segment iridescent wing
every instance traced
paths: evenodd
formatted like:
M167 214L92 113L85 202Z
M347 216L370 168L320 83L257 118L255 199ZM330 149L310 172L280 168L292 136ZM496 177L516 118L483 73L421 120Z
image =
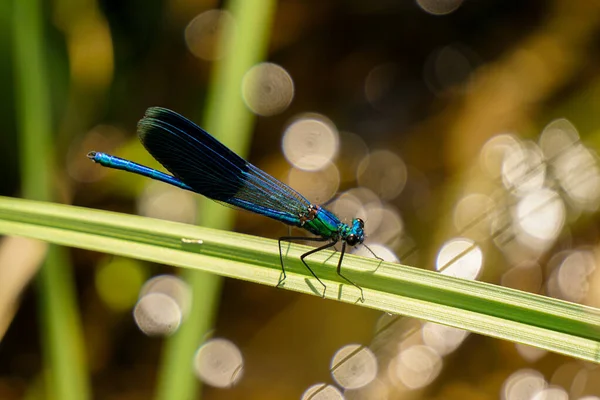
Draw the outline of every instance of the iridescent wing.
M196 192L214 200L270 217L289 224L297 225L301 222L299 216L307 212L310 202L296 191L243 159L218 141L212 136L190 120L168 109L154 107L148 109L144 117L138 124L138 133L141 141L150 154L178 179L182 181Z

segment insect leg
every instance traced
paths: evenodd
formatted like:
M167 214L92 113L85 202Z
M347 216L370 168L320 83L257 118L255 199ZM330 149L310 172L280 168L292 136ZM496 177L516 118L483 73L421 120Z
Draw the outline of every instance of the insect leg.
M280 263L282 271L282 277L279 281L276 287L278 287L284 282L286 278L286 274L284 266L281 244L282 241L286 241L289 242L297 240L302 241L315 241L320 242L330 240L326 238L315 238L296 236L285 236L278 238L278 242L280 257ZM310 268L309 269L310 271L319 281L322 285L322 282L316 276ZM306 263L302 262L306 265Z
M370 248L365 244L363 243L362 245L377 259L381 261L384 261L384 259L380 257Z
M377 267L373 272L376 272L379 268L384 260L384 259L380 257L370 248L365 244L363 243L362 245L377 259L379 260L379 263Z
M364 298L363 289L352 281L346 277L341 273L341 268L343 257L345 253L346 247L346 242L342 242L342 246L341 253L338 263L337 268L337 274L349 283L359 289L361 294L361 299L360 299L364 304Z
M323 291L322 296L324 299L326 291L326 286L314 272L309 266L304 259L308 256L315 253L333 246L337 243L337 239L326 244L301 255L301 260L303 263L311 273L318 281L324 288ZM323 238L319 238L319 242L320 241L330 240L329 239ZM316 240L316 238L312 240Z

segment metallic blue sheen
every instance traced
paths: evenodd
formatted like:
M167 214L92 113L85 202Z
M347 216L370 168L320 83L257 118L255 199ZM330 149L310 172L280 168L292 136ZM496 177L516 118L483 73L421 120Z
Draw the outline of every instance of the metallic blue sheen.
M203 195L218 202L266 216L292 226L300 227L317 236L312 238L288 236L278 239L282 275L277 285L282 285L286 278L281 241L307 240L327 243L300 256L302 262L314 277L324 287L321 295L325 296L326 286L305 261L307 256L332 247L341 240L341 252L336 271L340 277L360 290L362 302L364 298L363 289L341 273L341 266L346 247L361 244L364 240L364 222L355 218L350 225L343 223L332 212L311 203L299 193L243 159L197 125L179 114L164 108L154 107L148 109L138 124L138 135L146 150L169 171L172 175L124 159L100 152L90 152L87 156L93 161L105 167L127 171Z
M138 132L140 139L146 148L172 175L114 156L100 152L91 152L87 155L91 160L103 166L130 172L164 182L180 188L201 194L216 201L275 219L289 225L300 227L324 239L335 241L341 240L352 246L362 243L364 239L364 223L359 219L354 219L350 225L343 223L331 212L319 206L311 204L307 199L294 190L243 159L218 141L214 137L186 118L168 109L154 107L148 109L144 117L138 124Z
M144 166L135 162L100 152L95 152L93 151L88 153L87 157L93 161L103 166L135 173L144 176L176 186L184 189L194 191L191 188L181 181L174 177L149 167Z

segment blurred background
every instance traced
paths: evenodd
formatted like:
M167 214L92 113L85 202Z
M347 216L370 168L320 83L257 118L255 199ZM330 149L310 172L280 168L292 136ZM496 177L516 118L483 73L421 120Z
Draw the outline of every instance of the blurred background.
M600 305L599 240L600 171L597 154L600 143L600 3L595 1L443 0L306 1L284 0L265 3L264 35L254 62L233 85L244 109L230 118L244 118L247 133L210 131L247 156L252 163L303 193L312 202L325 205L346 221L358 216L366 220L367 244L381 258L469 279L476 279L593 306ZM50 289L56 296L72 291L80 333L86 360L89 399L149 399L168 386L170 342L191 319L206 318L209 329L200 330L182 366L198 386L187 397L165 395L161 398L252 399L600 399L600 368L536 349L350 305L230 279L214 283L209 313L194 312L193 302L203 293L172 267L68 248L62 264L75 285ZM225 3L208 0L56 0L45 2L14 0L0 3L0 68L2 133L0 137L0 195L28 198L26 175L45 172L52 201L192 223L203 217L196 195L139 177L99 167L84 157L89 150L104 151L159 168L136 139L136 124L150 105L168 107L211 129L210 106L219 90L218 65L253 47L225 50L220 44L224 34L244 25ZM45 301L32 281L46 250L41 243L5 236L0 247L0 399L46 398ZM234 212L232 230L272 238L288 234L285 225L250 213ZM27 109L29 70L39 68L33 75L49 106L32 121L24 116ZM22 148L32 144L52 167L30 168ZM24 137L25 124L48 120L49 138ZM38 4L32 20L24 19L19 3ZM38 32L39 56L26 38ZM356 252L369 257L369 252L359 247Z

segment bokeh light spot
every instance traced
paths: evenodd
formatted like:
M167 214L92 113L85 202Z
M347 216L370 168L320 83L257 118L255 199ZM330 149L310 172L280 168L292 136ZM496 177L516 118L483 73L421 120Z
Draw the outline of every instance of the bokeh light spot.
M357 389L370 383L377 376L377 359L371 350L364 346L356 344L346 345L336 352L332 359L331 363L332 375L336 382L342 387L346 389Z
M395 198L401 193L405 186L407 179L407 169L405 163L399 156L392 152L387 150L378 150L373 152L363 159L359 165L357 173L358 181L360 185L370 189L377 194L384 200L390 200Z
M290 104L294 95L294 86L292 78L286 70L280 66L272 63L265 62L254 66L245 73L242 83L242 93L245 103L249 109L257 115L266 116L270 116L278 114L284 111Z
M422 331L422 337L425 344L433 349L441 356L449 354L458 348L468 336L469 332L464 330L430 322L424 324Z
M96 271L95 282L96 289L100 298L110 307L116 310L121 311L131 309L135 304L138 298L138 293L146 277L145 270L140 262L132 259L122 258L115 257L109 262L100 266Z
M502 167L502 174L503 182L507 190L514 191L518 195L542 188L544 184L546 175L546 168L541 150L532 142L515 145L510 150L505 152Z
M190 21L185 30L185 41L188 48L191 53L198 58L209 61L220 59L223 55L220 45L220 38L223 33L233 25L234 19L228 11L214 9L203 12Z
M351 195L358 199L363 205L369 205L374 204L381 205L381 201L377 194L370 189L365 187L356 187L351 189L346 192Z
M344 192L335 199L331 206L327 207L338 216L343 221L349 221L354 218L359 217L364 219L365 213L362 203L357 197L352 194L348 192Z
M379 400L389 400L391 388L388 383L383 380L375 379L369 384L361 388L354 390L344 390L344 395L346 400L370 400L374 399Z
M329 163L318 171L308 171L295 168L291 169L288 175L288 184L308 199L311 203L318 204L323 204L330 200L337 192L339 188L340 180L339 172L335 164Z
M370 203L365 206L366 215L364 218L367 235L369 242L380 243L384 243L393 246L397 246L404 228L403 222L397 210L389 206L382 206L378 203Z
M192 291L188 284L182 279L173 275L158 275L147 281L141 289L139 298L151 293L160 293L171 297L178 305L184 317L187 316L191 307L192 295Z
M178 222L194 224L196 217L197 203L192 193L166 184L161 182L150 181L146 186L137 203L138 213L144 216ZM177 207L172 206L177 203Z
M572 361L564 363L555 367L554 371L549 379L549 383L556 386L569 387L573 389L572 393L576 398L576 394L583 394L581 391L582 384L585 378L581 376L581 372L588 370L583 366L585 365L573 360Z
M503 385L502 392L502 400L513 400L530 399L548 386L542 374L537 371L530 369L522 369L511 374L506 380Z
M555 387L550 387L537 392L533 397L532 395L531 400L569 400L569 396L567 392L563 388Z
M516 342L515 347L517 351L521 356L522 358L531 363L535 362L545 356L548 352L544 349L532 346L524 345Z
M473 237L482 238L488 238L491 223L491 217L495 210L495 203L489 196L478 193L474 193L466 196L458 202L454 210L454 224L457 230L463 234Z
M456 238L445 243L439 251L436 262L436 269L442 273L448 275L468 279L476 279L480 272L483 265L483 254L480 248L472 240L464 238Z
M440 356L432 348L422 345L413 345L400 353L395 362L395 373L397 378L408 388L413 390L422 388L429 384L438 376L441 371L443 362Z
M553 163L555 174L562 187L574 205L585 211L595 211L598 207L600 203L600 168L598 164L597 156L584 146L580 144L572 147L557 156Z
M178 328L182 319L182 313L180 308L176 302L170 296L160 293L150 293L140 298L134 309L134 319L140 330L149 336L165 336L174 333Z
M424 68L424 79L432 91L437 94L441 94L449 89L458 87L463 88L475 67L473 52L468 50L464 45L455 45L447 46L437 49L431 53L426 62Z
M302 395L301 400L344 400L344 397L340 391L334 386L323 383L319 383L312 386L307 389Z
M597 366L593 367L585 364L573 365L574 369L578 367L578 369L571 381L567 382L569 384L559 385L563 387L569 387L573 398L578 398L578 396L592 396L600 393L600 370Z
M434 15L445 15L453 12L461 6L463 0L416 0L417 5L428 13Z
M562 228L565 220L565 207L563 202L559 195L554 191L549 189L541 189L529 193L520 200L516 208L516 229L523 234L518 235L519 241L531 247L545 247L555 240Z
M586 296L590 286L589 281L590 275L596 270L596 260L592 251L572 251L567 255L559 266L554 270L552 275L547 284L548 288L548 295L573 302L581 302Z
M538 142L546 158L550 160L554 159L562 154L570 148L580 140L578 131L572 123L566 119L562 118L550 122L544 129L541 134Z
M374 232L378 227L381 222L379 218L381 217L381 213L373 212L376 208L381 208L382 204L378 196L369 189L361 187L355 187L343 193L337 197L332 206L332 210L345 221L350 221L354 218L362 218L365 222L365 228L368 236Z
M371 251L368 250L364 245L356 247L352 252L352 254L358 255L363 257L376 258L375 255L385 261L390 262L400 262L397 256L391 249L381 244L375 243L367 244Z
M93 127L81 138L77 142L73 142L69 148L66 163L66 170L70 177L75 180L81 182L94 182L102 179L110 174L110 170L106 168L99 168L95 163L91 163L87 157L82 157L82 154L86 154L90 149L94 149L105 152L111 152L121 144L127 134L125 131L115 126L104 124L100 124Z
M479 161L482 168L492 179L495 179L501 175L507 153L520 146L520 142L516 136L512 134L499 134L489 139L483 147L480 153Z
M284 133L282 143L283 151L286 158L291 165L299 169L311 171L319 170L331 163L336 154L339 149L339 139L337 130L331 121L322 116L313 114L297 119L289 125Z
M343 132L339 132L340 142L340 147L336 159L336 163L340 171L341 178L343 182L354 182L356 178L356 171L362 159L368 155L368 149L363 139L359 136L353 133L341 131Z
M205 383L214 387L225 388L234 386L242 378L244 362L242 355L238 347L232 342L226 339L220 338L207 340L197 351L194 360L194 369L197 376Z

